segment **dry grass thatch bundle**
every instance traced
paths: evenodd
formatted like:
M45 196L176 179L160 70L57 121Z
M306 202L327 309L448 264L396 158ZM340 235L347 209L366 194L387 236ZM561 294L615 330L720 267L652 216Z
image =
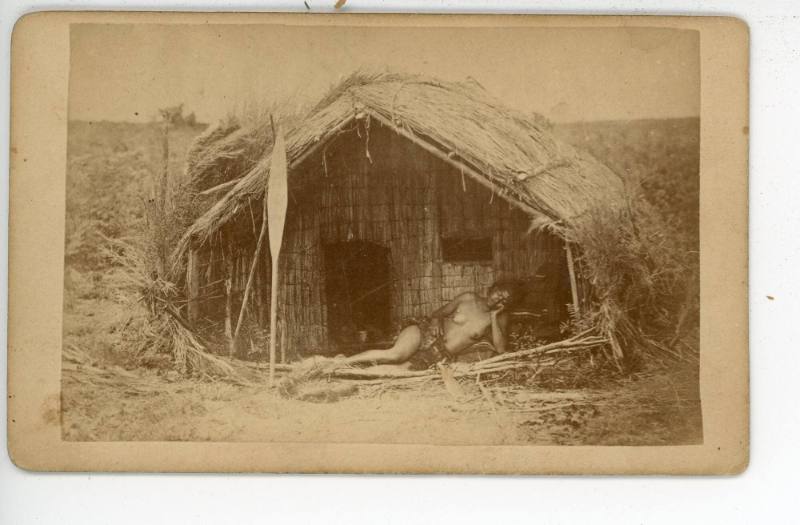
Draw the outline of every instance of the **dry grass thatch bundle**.
M171 359L174 368L182 374L200 377L207 376L241 381L240 375L229 363L210 353L202 342L192 331L180 314L176 304L181 300L176 286L171 282L160 277L153 269L152 257L140 242L129 240L110 240L104 251L115 269L109 274L109 283L116 294L116 299L129 307L130 317L121 329L121 339L140 360L145 360L155 355L163 355Z
M670 348L681 335L680 318L693 298L691 293L693 280L686 277L690 272L680 254L675 249L657 215L642 197L638 197L631 190L626 206L618 208L593 208L585 213L581 220L566 226L550 225L569 243L577 247L579 271L583 281L589 285L590 295L586 309L575 320L575 330L594 328L607 339L615 357L626 361L629 366L644 353L654 353L674 359L697 361L696 351L691 348L689 352L675 351Z
M300 118L292 112L291 106L285 104L252 110L249 114L232 114L215 126L210 127L194 141L186 156L186 174L196 192L203 192L221 184L240 178L243 174L249 172L265 156L270 154L274 139L269 115L277 116L278 120L284 127L291 128L297 124Z

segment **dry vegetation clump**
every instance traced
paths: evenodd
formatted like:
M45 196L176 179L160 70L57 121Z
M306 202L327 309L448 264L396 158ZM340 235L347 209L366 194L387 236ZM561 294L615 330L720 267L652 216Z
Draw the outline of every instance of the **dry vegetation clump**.
M291 129L299 122L302 109L288 101L270 104L247 103L236 111L232 111L216 125L208 128L204 133L197 137L187 152L186 163L186 175L195 191L204 191L247 174L271 150L274 139L272 132L272 123L277 122L285 129Z
M164 358L170 361L175 370L185 375L199 377L207 376L230 378L238 377L236 370L228 363L208 352L206 346L190 329L180 312L179 306L181 294L174 283L157 274L154 250L148 248L148 241L140 239L116 240L110 240L105 254L114 263L114 270L108 274L107 285L115 291L115 300L125 305L130 314L119 332L123 349L132 354L143 364L163 362Z
M578 270L583 280L591 285L591 295L579 317L573 312L573 329L584 330L594 327L601 336L607 338L615 357L623 357L628 368L635 367L645 354L694 359L694 355L685 355L671 349L682 312L689 306L685 301L694 282L686 277L690 271L660 218L643 197L632 195L627 205L616 209L594 208L559 231L566 241L577 247Z
M251 168L262 156L267 145L271 140L269 124L262 123L244 128L234 116L216 126L211 128L197 139L187 154L187 173L194 186L201 191L237 177Z

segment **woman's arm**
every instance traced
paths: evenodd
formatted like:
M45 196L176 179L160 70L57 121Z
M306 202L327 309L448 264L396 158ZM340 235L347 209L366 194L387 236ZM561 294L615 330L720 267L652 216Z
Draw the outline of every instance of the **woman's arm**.
M503 307L490 313L491 317L492 343L496 351L501 354L506 352L508 319L509 317L507 313L503 312Z
M474 298L475 294L471 292L466 292L457 296L452 300L430 314L430 318L442 318L447 317L453 314L464 300Z

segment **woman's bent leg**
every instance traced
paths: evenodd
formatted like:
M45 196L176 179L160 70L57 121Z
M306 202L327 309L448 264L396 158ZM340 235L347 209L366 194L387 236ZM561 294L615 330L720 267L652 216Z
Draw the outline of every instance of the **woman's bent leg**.
M421 332L418 326L414 325L410 325L402 330L394 344L390 349L380 349L368 350L346 358L344 362L347 364L360 364L364 363L377 364L393 364L405 362L418 351L421 343Z

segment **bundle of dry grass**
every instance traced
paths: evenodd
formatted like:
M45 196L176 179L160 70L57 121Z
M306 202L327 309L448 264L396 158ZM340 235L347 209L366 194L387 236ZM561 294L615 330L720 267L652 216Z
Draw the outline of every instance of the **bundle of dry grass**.
M153 256L146 248L148 244L140 239L110 240L104 251L112 263L113 269L108 278L109 283L115 292L115 299L127 305L131 315L120 329L121 341L142 363L156 356L167 356L172 362L173 368L186 376L223 378L241 381L240 375L229 363L210 353L202 342L192 331L181 315L178 306L181 299L175 284L159 276L154 269Z
M686 310L685 301L691 301L692 295L687 293L694 280L685 278L689 271L667 234L658 216L642 197L637 197L630 191L627 205L620 208L591 208L584 213L580 220L567 223L552 223L546 226L552 229L577 248L577 264L582 281L589 284L590 295L585 302L585 308L573 318L575 330L594 328L608 341L615 358L629 366L634 366L644 353L657 354L680 360L697 360L696 350L681 352L671 348L679 337L681 312Z
M241 126L235 118L230 118L209 127L195 139L186 154L186 172L190 179L195 180L198 186L202 186L208 170L213 167L215 172L219 166L219 160L225 156L220 152L226 149L220 145L226 142L231 142L230 138L232 134L241 129ZM230 148L235 151L240 148Z
M245 113L239 114L230 114L216 125L210 127L196 139L187 153L186 162L186 174L195 190L202 193L219 185L238 178L252 169L265 156L270 154L274 139L270 119L270 115L285 128L292 128L297 125L299 118L290 104L272 105L255 108L246 108Z
M187 174L199 192L237 177L253 167L271 145L273 139L268 122L242 127L234 117L210 129L196 140L187 155Z

